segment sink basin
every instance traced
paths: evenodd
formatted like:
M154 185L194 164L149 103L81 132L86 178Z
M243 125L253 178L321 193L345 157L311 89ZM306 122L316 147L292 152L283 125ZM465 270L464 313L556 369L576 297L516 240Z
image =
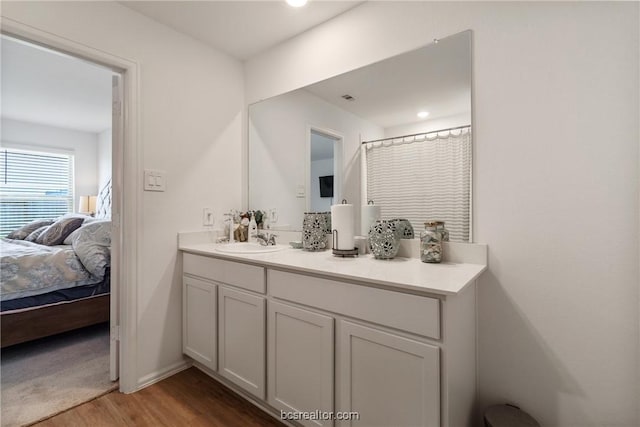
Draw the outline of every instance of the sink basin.
M263 246L257 243L235 242L236 243L224 244L216 247L215 250L224 253L247 254L267 253L280 251L289 248L285 245Z

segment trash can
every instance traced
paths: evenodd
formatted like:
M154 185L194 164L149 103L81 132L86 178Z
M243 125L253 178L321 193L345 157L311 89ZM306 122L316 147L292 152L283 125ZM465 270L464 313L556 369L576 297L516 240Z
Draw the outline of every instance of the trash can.
M516 406L508 404L504 404L502 405L495 405L488 408L484 414L484 423L485 427L540 427L540 424L531 416Z

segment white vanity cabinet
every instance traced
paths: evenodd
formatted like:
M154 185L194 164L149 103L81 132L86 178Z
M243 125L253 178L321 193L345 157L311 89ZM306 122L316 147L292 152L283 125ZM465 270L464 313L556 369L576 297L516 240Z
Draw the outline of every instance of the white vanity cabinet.
M334 397L334 319L326 315L274 301L268 302L268 403L278 410L297 412L301 411L310 412L317 411L332 412ZM312 426L329 426L334 424L331 420L299 420L302 424Z
M185 276L183 276L183 352L210 369L215 370L217 361L217 286L207 281Z
M267 278L270 295L277 299L326 311L328 318L336 321L335 352L335 412L357 412L360 417L349 420L336 420L336 424L342 426L440 426L440 350L439 339L441 335L440 300L432 297L413 295L324 278L301 275L296 273L267 269ZM290 395L297 396L318 392L318 388L300 381L291 385ZM306 342L305 356L297 354L294 346L292 358L311 358L311 345L317 353L319 337ZM274 319L269 315L269 355L279 350L277 340L272 335ZM280 311L292 311L284 304L277 304ZM289 337L294 338L300 334L291 332ZM268 382L273 381L270 368ZM300 311L306 315L318 314ZM293 364L304 364L296 360Z
M338 393L337 410L343 412L358 412L359 418L343 422L339 425L360 426L438 426L440 415L440 381L439 347L403 337L368 326L364 326L344 320L339 322L336 381Z
M265 399L266 371L265 343L266 325L265 271L263 267L186 253L183 257L183 352L195 360L260 399Z
M265 399L265 298L240 291L221 286L219 290L219 373L225 378L261 399Z
M227 384L278 418L281 413L359 414L352 419L295 419L295 424L310 426L432 426L454 427L474 425L478 415L474 411L476 404L476 347L475 280L487 266L480 263L452 263L434 266L412 259L383 263L370 259L336 260L329 255L282 251L282 255L249 258L221 256L195 245L185 249L183 306L184 353L198 362L197 366L215 378ZM424 282L430 287L423 291L415 285ZM383 275L390 284L380 283Z

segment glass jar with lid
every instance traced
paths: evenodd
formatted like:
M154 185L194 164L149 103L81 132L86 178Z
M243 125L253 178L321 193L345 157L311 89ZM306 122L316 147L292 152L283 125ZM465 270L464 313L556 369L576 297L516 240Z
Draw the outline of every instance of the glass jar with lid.
M445 222L443 221L435 221L437 225L437 229L441 234L442 238L441 239L442 242L448 242L449 240L449 232L445 227Z
M420 251L421 261L427 263L440 263L442 259L442 235L438 227L438 221L428 221L424 223L426 228L420 233Z

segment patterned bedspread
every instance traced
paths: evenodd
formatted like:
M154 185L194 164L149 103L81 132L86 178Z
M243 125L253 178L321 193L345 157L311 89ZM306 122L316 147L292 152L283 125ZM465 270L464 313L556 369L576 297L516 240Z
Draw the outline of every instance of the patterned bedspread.
M71 245L53 246L46 246L26 241L1 238L0 245L1 264L0 269L0 300L4 301L19 298L41 294L61 289L98 283L104 278L93 275L86 269Z

